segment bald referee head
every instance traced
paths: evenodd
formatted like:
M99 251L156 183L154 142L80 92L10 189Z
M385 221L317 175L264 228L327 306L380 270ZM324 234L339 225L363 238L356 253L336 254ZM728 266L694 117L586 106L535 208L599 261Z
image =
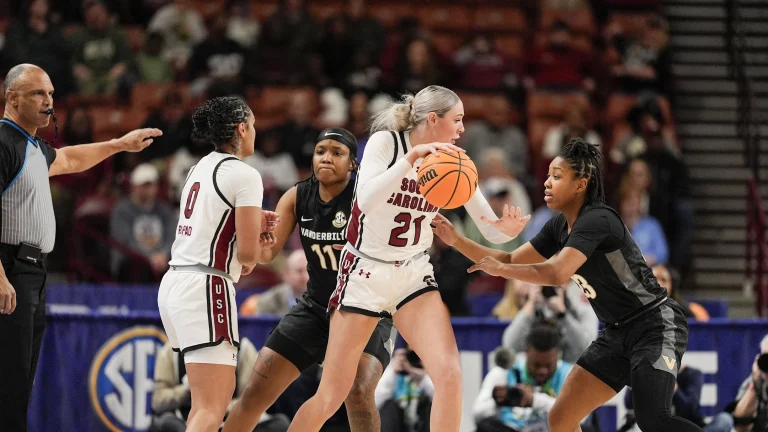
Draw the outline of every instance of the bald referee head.
M3 91L6 102L5 113L4 117L24 127L34 129L47 127L51 116L44 112L53 107L53 100L54 88L49 76L43 69L31 64L21 64L12 68L6 76Z
M54 246L56 226L49 183L49 176L81 172L88 169L114 154L123 151L139 151L151 144L152 138L163 134L159 129L141 129L130 132L124 136L104 142L68 146L57 150L37 136L38 129L48 126L52 113L54 87L48 75L43 69L31 64L20 64L10 70L4 82L5 112L0 124L0 260L0 341L4 353L0 357L0 422L2 430L27 431L27 411L45 324L45 259Z

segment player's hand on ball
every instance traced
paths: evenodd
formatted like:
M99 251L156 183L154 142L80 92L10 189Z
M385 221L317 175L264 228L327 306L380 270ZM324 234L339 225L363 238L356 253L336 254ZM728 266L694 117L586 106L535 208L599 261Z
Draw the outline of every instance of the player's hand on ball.
M151 144L154 137L162 136L163 132L159 129L151 128L144 128L131 131L119 139L121 150L129 152L139 152Z
M262 232L270 232L274 230L277 226L281 217L275 212L263 210L262 213Z
M492 225L500 231L509 236L516 237L522 232L527 222L531 219L531 215L522 216L522 211L520 207L513 207L511 208L505 204L502 217L497 220L492 220L482 215L481 220Z
M407 153L405 157L412 166L417 160L425 157L431 154L437 155L439 150L452 154L456 154L460 152L465 152L465 150L452 144L446 143L429 143L415 146Z
M273 232L265 232L260 235L259 243L260 242L260 247L271 247L275 245L277 240L276 237Z
M432 225L434 234L438 236L443 242L452 247L458 239L458 234L449 219L438 213L433 220L431 225Z
M483 271L490 275L495 276L502 276L501 271L503 268L503 264L491 256L486 256L469 268L467 272L471 273L477 271Z

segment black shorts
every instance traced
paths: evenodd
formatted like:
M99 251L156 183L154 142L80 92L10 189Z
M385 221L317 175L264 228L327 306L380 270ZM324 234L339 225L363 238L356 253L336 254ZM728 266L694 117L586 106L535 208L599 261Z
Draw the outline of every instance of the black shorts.
M328 342L330 318L327 313L327 306L321 304L305 293L282 319L266 341L265 346L286 358L302 372L316 363L321 363L324 359ZM373 356L382 364L383 370L388 366L395 341L392 329L393 323L391 318L381 318L363 351Z
M682 308L673 299L669 299L660 306L651 310L623 326L618 327L606 326L597 338L578 359L577 364L604 382L618 392L630 383L631 371L646 359L656 369L671 373L676 377L680 363L688 342L688 323Z

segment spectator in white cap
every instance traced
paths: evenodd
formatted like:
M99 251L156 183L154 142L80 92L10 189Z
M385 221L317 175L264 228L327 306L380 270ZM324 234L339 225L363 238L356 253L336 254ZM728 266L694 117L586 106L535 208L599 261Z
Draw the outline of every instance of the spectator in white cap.
M145 163L137 166L130 175L131 191L130 196L121 200L112 211L110 226L111 235L114 240L134 252L135 256L130 257L118 250L113 250L112 263L113 276L120 282L149 282L158 280L158 276L167 268L171 246L175 237L176 216L168 204L158 200L159 172L153 165Z

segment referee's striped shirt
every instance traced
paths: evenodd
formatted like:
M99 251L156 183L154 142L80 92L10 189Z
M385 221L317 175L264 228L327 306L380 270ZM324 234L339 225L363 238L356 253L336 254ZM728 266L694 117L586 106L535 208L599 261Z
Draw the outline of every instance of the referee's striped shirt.
M15 245L26 243L39 247L43 253L50 253L54 246L56 225L51 196L48 171L56 156L56 151L47 143L38 137L32 137L17 124L5 118L0 123L0 190L2 194L0 209L2 220L0 227L0 243Z

